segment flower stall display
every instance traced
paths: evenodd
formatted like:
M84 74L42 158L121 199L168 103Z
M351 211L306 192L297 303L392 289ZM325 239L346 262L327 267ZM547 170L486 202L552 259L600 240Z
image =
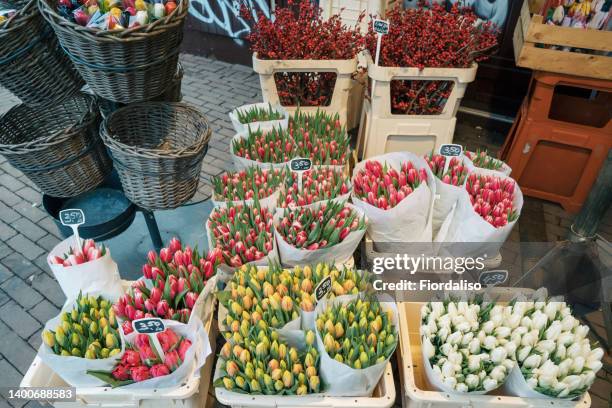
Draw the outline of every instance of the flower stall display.
M259 11L244 7L241 14L245 20L253 22L251 31L247 38L250 42L253 53L253 68L259 74L264 100L284 106L291 112L297 108L304 110L312 110L321 109L330 112L338 112L342 123L346 125L348 97L351 84L351 76L357 69L357 54L363 49L364 40L359 30L359 23L354 27L347 27L342 21L338 13L327 19L323 18L318 4L305 0L290 0L286 6L276 8L269 18Z
M320 302L315 309L317 344L321 353L321 378L328 386L326 393L333 396L370 396L374 388L379 381L390 358L395 351L398 342L397 313L395 303L391 300L383 302L374 297L353 295Z
M230 151L233 156L234 164L237 169L243 169L254 165L267 167L285 167L291 159L299 157L311 158L313 165L342 166L347 163L350 139L345 128L341 125L338 114L328 114L320 110L311 115L297 110L290 119L288 129L274 128L266 132L261 130L253 131L249 130L246 134L238 134L233 138Z
M197 250L193 250L188 246L183 246L178 238L173 238L167 247L161 249L158 255L155 251L149 251L146 264L142 268L143 278L134 282L127 292L123 294L113 306L116 315L123 320L122 326L124 333L129 334L133 332L132 321L147 317L156 317L175 320L184 323L192 322L191 315L196 316L198 320L206 320L204 315L210 311L204 310L204 300L214 288L214 280L210 280L215 274L217 266L221 259L219 251L212 250L206 254L200 254Z
M480 168L502 173L504 175L508 176L511 174L512 170L506 163L502 161L489 156L487 150L482 150L478 149L476 152L464 151L464 155L471 161L474 167Z
M92 239L81 240L81 248L77 247L75 237L71 236L58 244L52 249L47 258L47 263L67 298L72 299L77 298L81 292L86 293L91 293L102 290L116 298L122 294L123 290L117 265L112 258L109 249L103 245L96 244Z
M446 157L439 154L435 154L432 152L425 156L425 160L432 171L436 185L436 193L438 197L434 200L432 223L433 235L436 236L446 220L447 220L464 187L468 173L471 168L462 158L451 157L448 168L445 173Z
M351 199L354 205L363 210L368 219L368 235L375 243L426 242L431 242L431 222L432 208L436 190L434 178L429 167L422 157L406 152L397 152L371 158L356 164L353 174Z
M506 323L507 311L506 307L478 299L467 301L436 301L425 304L421 310L421 325L420 330L425 370L429 382L439 391L458 393L484 394L501 386L515 366L513 359L518 345L511 341L512 328Z
M256 199L263 208L274 209L281 193L281 189L285 182L287 169L264 169L256 166L252 166L240 171L234 172L228 172L212 178L213 190L213 203L217 206L227 206L226 202L230 202L235 206L241 203L252 204Z
M506 389L513 395L530 398L550 398L573 399L582 395L589 389L595 380L597 372L602 368L603 348L593 346L588 338L589 327L582 324L572 315L572 311L565 302L548 299L536 301L518 301L510 307L508 317L509 325L512 330L511 340L515 345L517 366L508 379Z
M76 298L68 299L60 314L46 323L42 333L43 342L38 351L38 357L68 384L75 387L99 386L104 384L99 380L86 375L86 370L106 370L111 368L117 359L122 357L124 350L123 333L118 323L116 315L112 307L113 298L102 291L94 293L80 293Z
M275 242L272 230L273 216L271 210L261 206L256 201L251 205L240 204L235 206L230 204L226 207L213 209L206 223L207 237L210 248L217 248L221 252L222 263L232 269L248 263L259 265L266 265L270 261L278 258L276 251Z
M197 320L187 325L183 325L175 321L163 320L165 331L150 335L134 333L126 336L126 348L122 357L116 360L111 370L91 370L87 372L88 376L98 379L114 388L119 387L126 389L161 389L179 386L194 375L199 377L199 372L211 351L209 340L201 322ZM154 335L157 341L152 340Z
M605 30L606 24L612 16L612 12L609 3L605 0L593 0L574 1L566 0L553 0L548 3L544 14L546 24L556 25L566 27L583 28L599 30Z
M283 265L291 266L319 262L330 262L342 264L349 261L365 232L367 224L363 211L349 204L342 202L331 201L308 207L286 208L275 215L274 224L280 260Z
M283 128L287 128L288 124L289 116L288 112L281 106L272 106L271 103L262 103L248 104L238 107L229 113L230 119L235 130L239 133L247 133L250 129L257 130L268 131L275 127Z
M390 97L390 114L425 115L438 115L449 112L453 117L458 106L446 106L456 104L465 90L465 84L459 84L457 80L448 80L450 72L435 72L437 68L476 69L475 63L489 58L487 54L497 45L497 28L489 22L477 22L478 16L471 10L454 3L449 9L439 4L407 9L397 7L387 11L384 16L390 23L388 34L382 37L378 67L401 67L416 68L420 72L405 76L397 73L390 80ZM366 36L366 48L372 56L376 55L377 36L371 25ZM459 92L458 86L464 88Z
M299 189L298 178L297 173L291 173L287 178L284 189L282 189L278 198L278 207L283 208L291 207L295 206L300 207L315 204L321 201L327 201L331 200L340 201L348 201L351 186L350 181L343 172L332 168L322 167L309 170L302 174L302 190Z
M102 30L121 30L146 25L171 14L177 9L177 0L161 0L157 1L145 0L93 0L81 1L57 0L57 12L69 21L85 27Z

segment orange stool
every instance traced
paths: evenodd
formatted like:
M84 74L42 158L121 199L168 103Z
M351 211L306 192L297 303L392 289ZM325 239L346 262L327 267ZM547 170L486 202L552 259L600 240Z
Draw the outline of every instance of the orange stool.
M612 81L601 80L544 72L534 72L529 93L523 105L500 153L501 158L505 160L513 170L512 177L516 179L525 195L536 197L559 203L569 212L578 212L588 194L609 151L612 147Z

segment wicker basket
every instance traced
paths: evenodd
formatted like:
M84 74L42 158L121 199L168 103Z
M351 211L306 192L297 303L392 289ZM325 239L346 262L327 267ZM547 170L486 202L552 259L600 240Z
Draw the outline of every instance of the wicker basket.
M16 7L23 6L16 14L0 25L0 84L10 91L27 105L34 106L48 104L70 96L75 93L83 86L84 82L70 60L60 48L57 39L50 28L42 17L36 4L36 0L17 2Z
M163 94L153 99L152 101L159 102L180 102L182 98L181 88L184 71L182 66L179 62L175 76L169 87L167 89ZM127 105L125 104L118 103L101 98L98 99L99 107L103 119L106 119L112 112Z
M175 208L183 204L193 197L198 185L202 161L206 153L212 132L207 120L199 111L188 105L180 103L151 102L130 105L113 112L101 125L101 135L110 151L126 195L131 201L145 209L166 209Z
M35 183L44 193L56 197L71 197L92 189L101 184L112 169L112 163L99 136L98 130L100 118L94 97L83 94L77 94L69 99L44 109L33 108L25 105L19 105L12 108L0 118L0 151L14 167L21 171Z
M183 28L189 5L188 0L180 0L175 10L169 15L150 24L123 30L108 31L84 27L69 21L56 13L55 8L56 0L38 0L39 7L44 18L50 23L59 39L61 46L72 60L80 73L95 94L110 101L127 104L137 102L149 101L165 92L175 76L183 34Z

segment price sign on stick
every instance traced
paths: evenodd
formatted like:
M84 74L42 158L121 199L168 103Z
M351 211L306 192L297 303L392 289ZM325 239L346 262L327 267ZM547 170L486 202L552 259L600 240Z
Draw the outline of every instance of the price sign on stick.
M451 158L461 156L463 151L463 146L456 144L444 144L440 146L439 152L441 156L445 156L444 175L447 172L450 164Z
M290 167L291 171L297 173L298 179L298 187L299 191L302 191L302 173L311 169L312 167L312 160L309 158L295 158L290 161Z
M508 270L491 270L489 271L485 271L480 274L479 279L479 283L483 286L494 286L502 284L506 282L508 277Z
M133 329L140 334L148 334L150 341L155 347L162 360L164 360L164 354L163 349L157 338L156 334L162 332L166 330L165 326L163 322L160 318L144 318L140 319L137 319L132 322Z
M327 296L327 294L331 291L332 285L332 283L331 276L328 276L322 280L316 287L314 291L316 301L318 302L322 299Z
M60 221L63 225L71 227L73 231L75 237L76 247L79 252L82 247L78 231L79 226L85 223L85 217L83 211L80 209L67 209L65 210L61 210L59 214Z
M375 65L378 66L379 64L380 50L381 46L382 36L389 33L389 22L385 20L374 19L372 23L373 25L373 29L377 34L377 42L375 60ZM374 98L374 90L376 82L375 80L372 80L372 90L371 97Z

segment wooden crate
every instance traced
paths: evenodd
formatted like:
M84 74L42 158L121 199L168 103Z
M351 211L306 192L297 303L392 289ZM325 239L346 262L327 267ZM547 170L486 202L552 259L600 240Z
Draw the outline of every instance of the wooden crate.
M514 33L513 40L516 65L536 70L567 74L584 77L612 80L612 58L601 54L612 51L612 31L606 31L565 27L544 24L543 16L536 14L530 15L528 0L524 0L520 15ZM599 54L590 54L549 49L537 46L535 44L565 46L593 50Z

